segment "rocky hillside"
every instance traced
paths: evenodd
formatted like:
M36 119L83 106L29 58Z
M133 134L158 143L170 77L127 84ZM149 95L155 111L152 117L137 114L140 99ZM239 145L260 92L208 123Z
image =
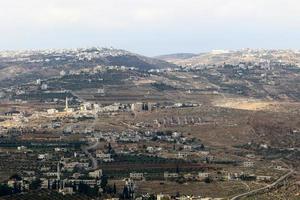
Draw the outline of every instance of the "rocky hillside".
M253 49L242 49L244 50L232 51L220 50L216 50L211 52L198 54L197 55L189 54L191 56L180 56L183 54L175 54L172 56L160 56L159 58L169 61L181 66L191 67L195 67L203 65L220 65L225 63L228 64L238 64L242 62L261 63L276 62L285 64L300 65L300 51L288 50L265 50L261 49L257 50Z
M151 58L132 53L124 50L109 48L100 48L94 47L92 48L68 49L51 50L19 51L4 51L0 52L0 86L6 86L10 82L24 82L36 79L37 78L46 78L59 75L62 70L67 71L76 70L82 68L101 66L116 66L133 67L143 71L145 70L154 69L171 68L177 66L175 65L155 58Z
M178 61L187 59L198 56L198 54L188 53L179 53L175 54L171 54L158 56L155 58L162 60L163 60L174 63Z

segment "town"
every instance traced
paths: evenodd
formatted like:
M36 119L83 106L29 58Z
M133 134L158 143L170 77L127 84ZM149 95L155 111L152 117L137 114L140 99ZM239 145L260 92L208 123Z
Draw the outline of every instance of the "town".
M294 161L299 154L299 127L295 124L284 125L280 130L284 132L291 132L290 137L295 143L283 140L281 144L249 139L232 133L247 132L249 124L259 131L255 119L249 119L249 113L262 117L259 112L246 109L237 109L224 104L224 99L228 101L236 96L276 99L281 98L268 92L262 92L258 89L264 85L275 88L281 86L276 83L276 77L281 75L281 81L291 81L288 74L281 71L296 73L298 69L281 63L242 63L235 65L224 64L217 67L201 66L193 68L182 67L142 71L134 67L116 66L98 66L69 71L63 70L51 79L37 79L30 82L2 88L0 120L0 160L1 178L0 195L12 200L19 195L29 198L37 189L43 196L49 192L58 197L117 199L176 199L180 200L213 199L227 199L249 191L266 192L283 187L288 187L293 191L299 191L299 185L294 185L287 180L294 174L293 165L297 165ZM260 104L259 100L252 99L243 101L239 104ZM261 101L261 105L276 106L283 106L275 102ZM286 91L289 98L298 99L298 94L293 91ZM238 85L230 85L235 79L246 80ZM219 130L224 136L215 135ZM284 161L276 157L286 156ZM231 190L222 190L223 186ZM210 82L203 82L204 77Z

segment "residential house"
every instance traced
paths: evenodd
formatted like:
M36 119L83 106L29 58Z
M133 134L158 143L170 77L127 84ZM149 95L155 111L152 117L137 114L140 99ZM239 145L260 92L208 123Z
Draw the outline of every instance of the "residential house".
M144 178L144 174L142 173L130 173L130 178L134 180L143 180Z
M178 173L174 173L164 172L164 178L167 179L178 178L179 176L179 174Z

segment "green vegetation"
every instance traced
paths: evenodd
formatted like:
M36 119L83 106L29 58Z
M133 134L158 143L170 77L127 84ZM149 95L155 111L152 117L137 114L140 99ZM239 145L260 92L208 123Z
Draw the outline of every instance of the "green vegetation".
M164 83L153 83L150 85L159 91L176 90L177 89L173 87Z
M36 190L38 191L34 191L27 193L18 194L10 196L3 197L4 200L88 200L92 199L92 198L82 194L68 195L59 194L59 193L55 191L43 190Z
M0 184L0 196L4 196L11 195L13 192L13 188L10 187L6 184Z
M29 188L31 190L36 190L40 188L41 187L41 183L42 183L40 179L36 179L34 180L30 183Z
M169 159L158 157L153 156L139 155L117 155L115 158L116 161L120 162L137 163L175 163L179 161L176 159Z
M70 90L79 90L87 88L100 88L104 86L102 85L107 85L122 84L124 80L129 78L129 74L125 73L117 72L109 72L111 73L106 72L108 73L104 73L90 74L82 73L78 75L68 75L63 77L59 79L53 79L49 81L49 86L52 88L60 88Z
M13 95L13 99L30 100L34 100L43 101L47 100L48 101L52 101L54 99L61 99L61 100L66 98L67 97L69 98L74 97L71 93L67 93L51 92L35 91L36 92L31 92L27 94L22 94L14 96Z
M25 146L29 148L48 148L61 147L65 147L80 148L81 145L85 144L85 142L77 141L79 142L41 142L35 143L37 142L23 141L1 140L0 143L0 147L11 147L15 148L19 146Z

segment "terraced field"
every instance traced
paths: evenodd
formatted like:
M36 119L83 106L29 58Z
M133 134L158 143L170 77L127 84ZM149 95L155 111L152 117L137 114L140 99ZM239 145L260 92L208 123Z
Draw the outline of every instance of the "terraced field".
M53 191L44 190L41 190L33 192L22 194L21 194L10 196L0 198L0 200L88 200L93 199L87 196L81 195L63 195Z

